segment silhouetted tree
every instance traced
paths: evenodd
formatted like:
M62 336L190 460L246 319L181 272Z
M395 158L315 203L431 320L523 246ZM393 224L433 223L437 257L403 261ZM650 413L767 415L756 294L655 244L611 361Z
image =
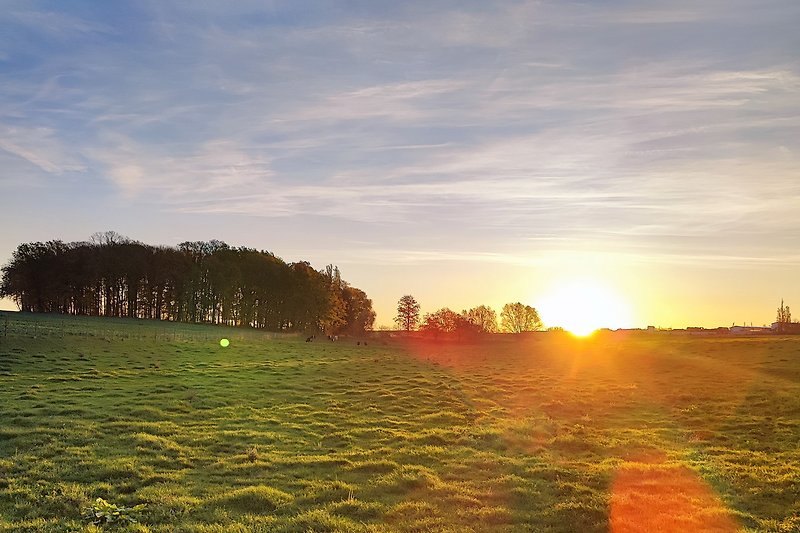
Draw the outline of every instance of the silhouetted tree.
M403 295L398 302L397 313L395 320L401 330L410 331L417 329L419 323L420 313L420 306L413 296L409 295Z
M781 305L777 311L776 324L778 332L784 332L788 330L792 321L790 308L787 305L786 307L782 298Z
M337 267L330 265L323 271L316 271L306 262L287 264L273 254L245 248L233 248L218 240L181 243L177 248L148 246L113 232L96 233L89 242L64 243L60 241L19 244L8 264L3 267L0 282L0 295L12 298L22 311L63 313L213 323L283 330L327 329L333 332L345 331L362 332L372 326L375 316L371 302L361 290L349 286L342 278Z
M99 246L105 246L128 243L131 239L125 236L121 235L114 231L107 231L103 232L97 232L91 235L90 239L92 244Z
M292 282L294 289L289 297L289 316L291 329L304 331L313 330L321 330L323 326L323 320L328 310L329 298L327 285L323 276L311 267L308 262L303 261L290 264Z
M777 311L777 317L776 322L780 324L786 324L791 323L791 312L789 307L784 305L784 301L781 299L781 305Z
M518 333L528 331L535 331L541 329L542 323L536 309L518 302L505 304L501 313L501 327L503 331L511 333Z
M372 307L372 302L362 290L350 286L346 286L343 291L343 296L347 311L345 332L351 334L360 334L373 328L376 315Z
M456 313L448 308L443 308L435 312L426 314L423 319L420 330L426 333L436 336L441 333L448 334L456 334L457 338L461 338L465 335L472 335L481 332L480 328L468 320L464 315Z
M322 330L329 334L337 334L342 332L347 324L347 307L343 293L346 283L342 281L339 269L333 265L327 265L325 271L322 273L324 281L327 287L327 310L322 320Z

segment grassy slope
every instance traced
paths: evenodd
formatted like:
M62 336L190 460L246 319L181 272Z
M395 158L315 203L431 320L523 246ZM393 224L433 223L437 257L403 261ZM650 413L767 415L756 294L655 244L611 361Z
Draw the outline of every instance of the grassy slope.
M72 531L86 527L80 511L98 496L120 504L146 503L140 523L129 531L609 531L781 531L800 531L800 338L600 338L584 341L553 335L498 339L486 344L411 343L403 346L318 342L214 328L95 319L14 318L7 337L0 331L0 531ZM231 347L221 348L217 342L224 335L232 338Z

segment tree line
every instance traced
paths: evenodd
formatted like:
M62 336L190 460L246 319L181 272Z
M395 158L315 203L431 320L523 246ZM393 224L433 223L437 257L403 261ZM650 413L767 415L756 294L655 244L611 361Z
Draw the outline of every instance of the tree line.
M405 295L398 300L397 313L395 322L401 330L408 331L419 330L426 333L494 333L499 332L516 333L540 330L543 325L536 308L518 302L505 304L501 312L499 324L496 312L490 307L483 305L458 313L446 307L424 315L420 316L420 305L412 295Z
M22 311L150 319L250 327L275 331L323 331L330 334L359 333L372 328L375 317L371 301L364 292L342 280L338 267L331 265L317 272L307 261L287 263L272 253L243 247L234 248L219 240L184 242L175 247L146 245L111 232L93 234L91 241L66 243L59 240L20 244L8 264L1 269L0 296L11 297Z

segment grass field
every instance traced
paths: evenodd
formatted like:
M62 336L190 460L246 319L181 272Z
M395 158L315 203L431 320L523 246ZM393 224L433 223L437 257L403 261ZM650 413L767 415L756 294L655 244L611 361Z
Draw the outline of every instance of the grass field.
M10 327L0 327L0 531L94 531L82 513L98 496L118 505L146 504L135 524L114 529L145 532L468 531L618 532L697 531L800 531L800 337L704 338L645 336L600 336L586 340L555 334L499 337L482 343L369 342L368 347L351 341L306 343L300 338L201 326L8 314ZM232 339L229 348L218 345L221 337Z

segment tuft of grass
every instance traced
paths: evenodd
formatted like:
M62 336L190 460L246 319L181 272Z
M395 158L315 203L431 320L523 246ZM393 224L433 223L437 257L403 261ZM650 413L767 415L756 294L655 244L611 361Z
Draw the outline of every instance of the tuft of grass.
M256 462L259 458L258 447L254 445L247 449L247 457L248 461L252 463Z
M366 474L385 474L393 471L399 468L398 462L378 459L374 460L358 461L351 464L347 469L356 472Z
M375 483L376 487L390 493L406 493L432 487L439 481L434 472L427 468L421 466L403 465L400 469L393 471L378 478Z
M360 533L367 532L368 528L362 523L354 521L344 517L331 514L326 509L314 509L294 516L290 521L282 530L288 533Z
M260 514L271 514L281 507L290 503L293 499L292 495L272 487L260 485L238 489L221 495L215 498L210 502L212 506L227 508L241 513Z
M352 498L329 504L326 509L329 513L351 519L351 520L364 522L378 520L382 518L386 512L386 506L380 503L363 501Z

